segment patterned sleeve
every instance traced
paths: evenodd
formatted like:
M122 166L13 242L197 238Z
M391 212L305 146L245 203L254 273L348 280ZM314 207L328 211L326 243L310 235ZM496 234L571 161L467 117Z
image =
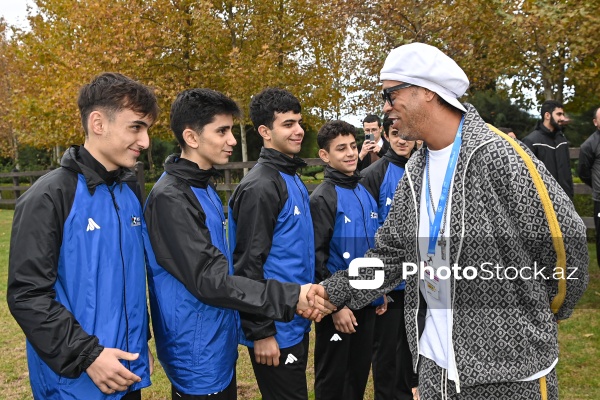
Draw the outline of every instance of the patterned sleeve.
M406 258L406 250L402 244L407 238L403 238L404 232L399 231L397 221L405 218L407 195L410 191L406 180L404 180L404 188L401 183L396 190L391 210L385 222L378 230L375 239L375 248L369 250L364 257L371 258L378 258L383 262L385 276L383 285L376 289L357 289L351 286L348 270L338 271L328 279L321 283L325 288L329 296L331 302L339 308L345 305L352 309L359 309L369 304L379 297L389 292L399 285L402 280L402 263ZM375 268L363 268L359 270L359 275L351 279L371 280L375 279Z

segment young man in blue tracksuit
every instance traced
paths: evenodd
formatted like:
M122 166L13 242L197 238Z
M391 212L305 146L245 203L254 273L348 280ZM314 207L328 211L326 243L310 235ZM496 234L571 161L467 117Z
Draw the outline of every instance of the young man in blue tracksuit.
M9 262L9 274L7 296L10 310L27 337L27 355L31 388L35 399L55 400L70 399L141 399L140 389L149 386L153 360L148 349L149 331L147 314L141 198L135 175L130 171L141 151L149 146L148 129L157 118L158 108L155 96L147 87L120 74L106 73L96 77L81 89L78 102L85 135L84 145L68 148L61 161L61 167L43 176L18 200L14 216Z
M232 249L235 274L257 280L270 279L301 284L312 282L314 278L314 250L313 229L307 189L296 173L297 169L307 164L296 156L300 151L304 134L300 102L290 93L282 89L268 88L252 98L250 106L250 116L256 131L261 135L264 144L257 165L243 178L229 202L230 244ZM297 316L290 322L285 323L247 313L240 313L243 335L241 342L247 346L260 391L264 400L307 400L306 368L308 353L310 322Z
M294 319L296 309L309 308L303 300L310 285L304 285L302 292L299 284L269 280L261 282L230 274L232 265L226 237L226 227L222 204L211 179L219 174L213 166L227 163L236 142L232 132L234 116L239 116L240 110L234 101L221 93L208 89L190 89L180 93L172 105L170 117L171 128L182 150L181 154L175 154L168 157L165 163L165 172L156 184L148 197L144 214L153 251L148 251L149 265L148 272L152 318L158 357L172 385L172 399L185 400L233 400L237 398L235 372L238 338L238 313L230 308L283 321Z
M370 193L358 182L361 178L357 170L358 155L355 127L343 121L329 121L320 129L317 137L320 158L327 163L324 180L310 196L311 214L313 218L316 260L315 265L316 282L321 282L337 271L347 269L352 260L365 254L369 248L374 247L374 237L378 226L377 203ZM351 310L347 306L316 324L315 355L315 400L363 400L371 363L373 335L376 313L372 305L359 310Z
M387 312L377 316L375 326L373 360L373 372L375 400L412 400L412 388L417 386L417 380L412 371L410 351L408 345L404 323L404 281L397 287L387 295L392 299L387 304ZM378 203L379 226L383 224L389 212L397 185L404 173L405 164L412 153L416 142L401 140L397 129L391 128L392 121L386 118L383 123L384 129L384 134L390 145L388 152L380 159L366 169L361 172L364 177L362 182Z

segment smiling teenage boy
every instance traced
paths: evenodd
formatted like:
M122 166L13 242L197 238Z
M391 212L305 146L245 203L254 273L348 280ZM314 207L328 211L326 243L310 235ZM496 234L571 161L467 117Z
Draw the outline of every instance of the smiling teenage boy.
M172 398L182 400L229 400L237 398L235 371L238 337L238 316L234 309L283 321L293 320L297 309L307 309L305 294L310 285L301 286L295 283L282 283L275 280L258 281L231 275L232 265L226 237L226 227L222 204L212 180L218 173L213 166L227 163L237 142L232 133L234 117L240 116L240 110L233 100L221 93L208 89L190 89L180 93L172 105L170 117L172 130L182 150L181 154L173 154L165 161L165 173L154 187L147 200L145 214L154 256L149 253L149 277L150 299L158 356L172 385Z
M321 128L317 137L320 158L327 163L324 180L310 196L311 214L313 218L316 260L315 266L316 282L321 282L339 270L346 270L353 259L364 255L370 247L374 247L374 237L378 227L377 216L377 205L374 199L359 182L361 178L357 171L358 156L355 127L343 121L329 121ZM346 307L316 324L315 361L315 400L363 400L371 363L373 335L376 314L373 305L357 310L352 310Z
M7 297L10 310L27 337L27 354L30 382L34 398L54 400L71 399L141 399L140 389L149 386L152 360L147 343L149 336L146 300L146 285L140 192L135 176L131 171L141 151L149 146L148 130L157 117L158 108L155 96L149 88L120 74L105 72L80 89L78 102L85 138L84 146L73 146L66 151L61 161L61 167L43 176L19 199L15 210L11 240Z
M229 204L230 235L235 274L258 280L273 278L283 282L306 283L314 280L314 243L308 191L296 173L297 169L307 164L297 157L304 137L300 103L290 92L280 89L268 88L253 97L250 106L250 117L264 144L257 164L242 180L234 192ZM291 322L283 323L241 312L244 337L241 342L248 347L253 367L263 400L307 400L306 367L308 353L310 322L297 316Z
M410 351L406 337L406 331L404 325L404 293L405 283L403 282L387 295L392 300L382 306L388 311L377 316L375 324L373 360L373 375L375 400L412 400L412 388L417 386L418 382L416 375L412 372ZM393 120L385 118L383 123L384 131L384 137L388 140L390 147L385 156L360 173L365 177L362 182L378 203L379 226L383 225L391 207L394 196L398 183L404 174L406 164L412 153L415 146L415 141L404 140L399 134L398 129L392 127Z

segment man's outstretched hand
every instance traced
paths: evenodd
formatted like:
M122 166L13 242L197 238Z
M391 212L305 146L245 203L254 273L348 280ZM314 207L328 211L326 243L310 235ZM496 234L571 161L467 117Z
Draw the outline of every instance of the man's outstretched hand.
M326 315L330 314L337 309L336 307L328 301L328 296L323 286L316 284L307 284L302 285L299 297L299 301L297 307L297 314L305 318L319 322Z

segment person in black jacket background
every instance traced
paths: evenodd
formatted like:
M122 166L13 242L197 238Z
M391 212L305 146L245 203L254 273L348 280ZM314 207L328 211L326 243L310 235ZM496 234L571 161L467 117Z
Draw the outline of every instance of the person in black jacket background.
M600 107L597 107L594 113L593 123L596 127L596 131L592 133L588 139L581 145L578 168L578 174L583 182L592 188L592 197L594 204L594 219L596 234L596 246L598 266L600 266Z
M386 139L382 136L382 125L381 120L376 114L368 114L363 121L363 128L365 135L365 139L359 153L358 170L361 171L385 155L389 148L389 144ZM367 135L373 138L373 140L367 140Z
M573 198L574 193L572 176L570 164L569 146L566 138L561 129L566 119L562 104L554 100L547 100L542 104L541 111L541 119L537 124L535 129L522 140L541 162L542 161L548 170L571 199Z
M221 93L208 89L190 89L179 93L171 108L171 128L182 150L181 155L176 154L169 156L165 163L165 173L151 191L146 204L145 215L150 239L155 257L149 256L149 274L150 298L158 356L172 384L172 399L200 400L210 395L215 400L237 398L235 364L237 357L238 318L234 311L221 309L226 307L282 321L291 321L295 316L296 310L303 311L309 308L304 295L311 284L302 286L294 283L283 283L276 280L257 281L243 277L230 275L232 264L227 242L225 219L221 202L212 180L218 173L214 166L227 163L236 142L232 132L233 118L239 116L240 110L234 101ZM202 322L198 328L197 314L202 315ZM318 311L313 314L315 318L321 315ZM173 324L168 321L180 321Z

